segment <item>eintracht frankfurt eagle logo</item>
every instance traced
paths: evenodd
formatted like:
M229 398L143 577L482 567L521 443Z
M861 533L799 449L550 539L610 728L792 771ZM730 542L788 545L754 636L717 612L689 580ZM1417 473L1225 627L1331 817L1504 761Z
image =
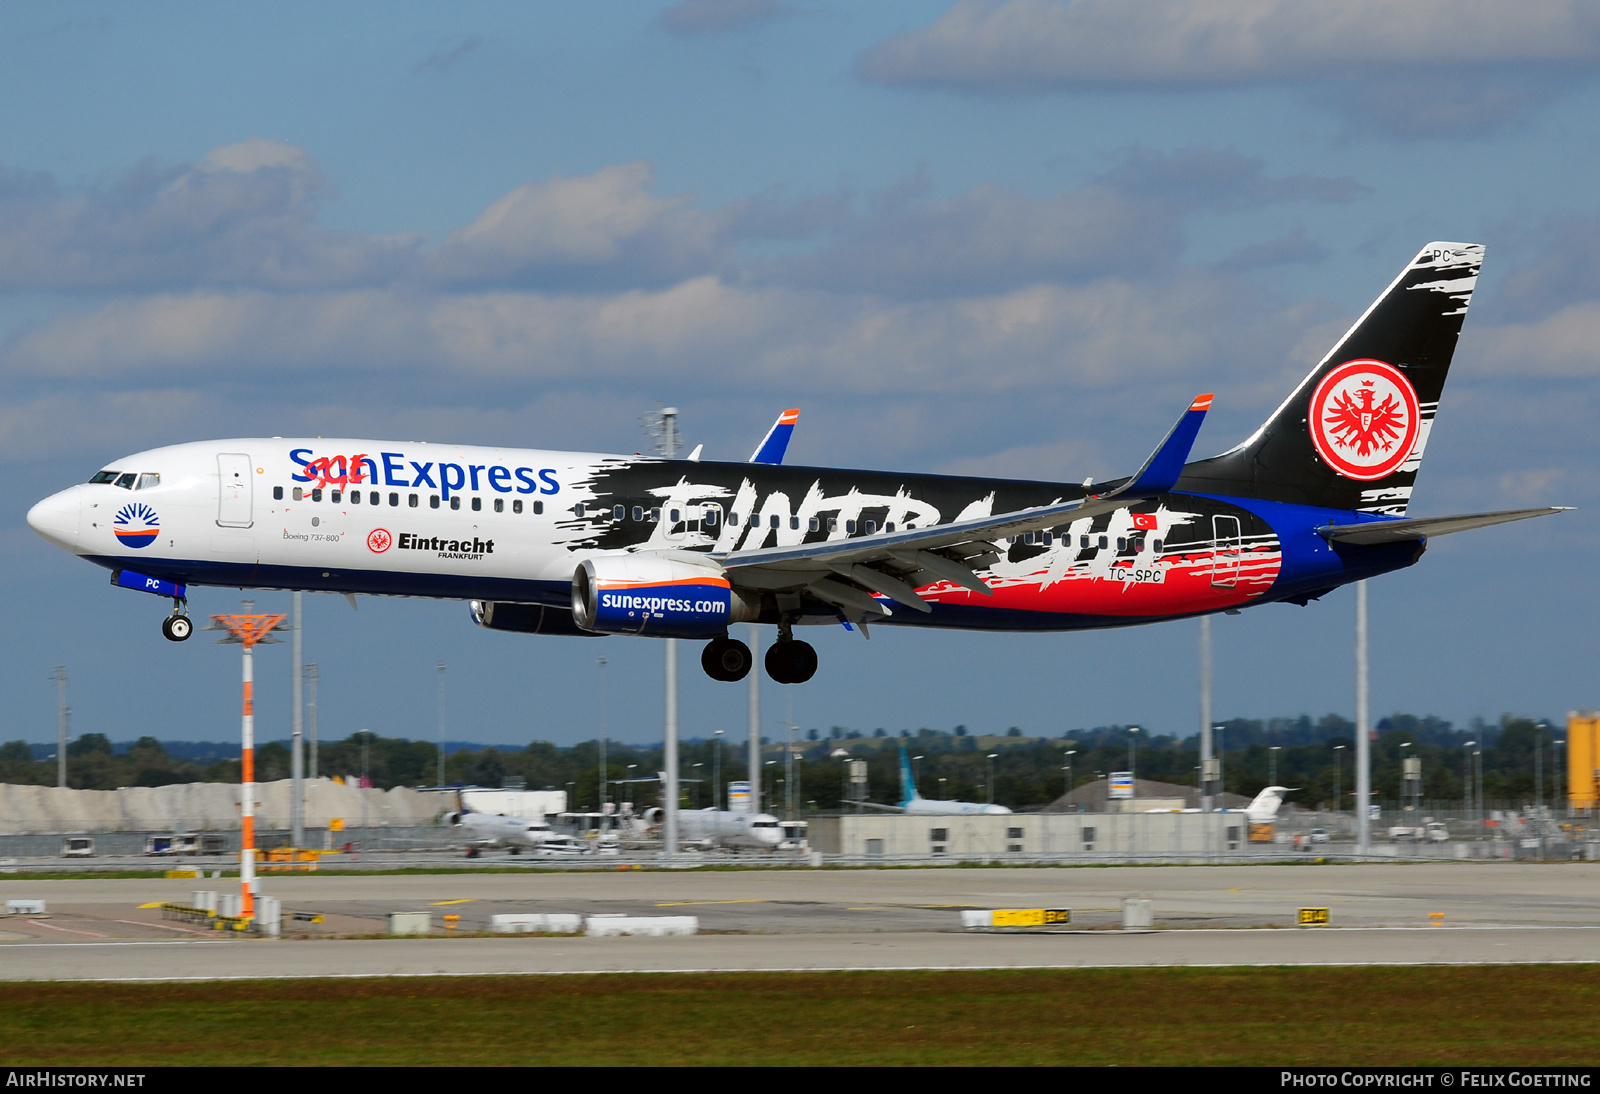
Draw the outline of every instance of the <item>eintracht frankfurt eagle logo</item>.
M1333 369L1316 387L1309 402L1308 427L1317 452L1339 475L1365 481L1383 479L1405 463L1415 446L1420 428L1420 406L1414 388L1402 373L1389 364L1365 358L1347 362Z

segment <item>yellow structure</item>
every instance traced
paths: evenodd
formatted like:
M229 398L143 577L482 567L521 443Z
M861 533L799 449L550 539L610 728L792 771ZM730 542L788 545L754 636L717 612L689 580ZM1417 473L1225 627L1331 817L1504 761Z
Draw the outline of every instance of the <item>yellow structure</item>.
M1569 711L1567 726L1568 785L1569 807L1575 810L1591 810L1600 804L1600 710Z

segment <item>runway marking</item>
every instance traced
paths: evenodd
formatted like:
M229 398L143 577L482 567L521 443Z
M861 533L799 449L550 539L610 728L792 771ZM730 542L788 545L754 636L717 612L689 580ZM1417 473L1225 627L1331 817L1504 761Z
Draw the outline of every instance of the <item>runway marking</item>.
M442 906L462 904L472 902L476 902L477 898L465 898L461 899L456 899L433 902L429 906Z
M156 923L140 921L115 920L120 923L144 927L150 927L177 931L210 937L212 932L199 931L194 929L161 923Z
M29 921L34 925L64 932L84 935L97 938L107 938L107 935L96 932L72 929L63 927L53 924L36 920Z
M732 900L687 901L673 902L659 902L654 905L657 907L695 906L700 905L724 905L758 903L769 902L764 899L738 899Z

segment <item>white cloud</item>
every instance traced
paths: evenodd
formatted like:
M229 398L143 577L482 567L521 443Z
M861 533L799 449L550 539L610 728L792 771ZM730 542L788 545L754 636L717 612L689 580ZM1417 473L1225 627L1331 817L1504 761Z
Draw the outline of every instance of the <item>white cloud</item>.
M862 55L859 67L864 76L877 81L1003 91L1053 87L1156 84L1211 84L1341 78L1353 68L1368 72L1418 65L1445 68L1491 64L1592 61L1600 56L1600 7L1578 0L1411 0L1398 4L1390 0L1074 0L1012 0L998 4L961 0L930 26L897 35Z

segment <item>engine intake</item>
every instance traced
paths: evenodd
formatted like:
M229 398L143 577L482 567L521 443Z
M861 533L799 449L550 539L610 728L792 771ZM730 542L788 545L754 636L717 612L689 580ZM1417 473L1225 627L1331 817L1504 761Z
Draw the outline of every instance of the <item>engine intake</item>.
M707 638L723 636L731 623L756 619L759 607L734 590L720 567L711 561L652 553L632 553L594 557L581 564L572 578L572 617L580 628L594 632L662 637Z

